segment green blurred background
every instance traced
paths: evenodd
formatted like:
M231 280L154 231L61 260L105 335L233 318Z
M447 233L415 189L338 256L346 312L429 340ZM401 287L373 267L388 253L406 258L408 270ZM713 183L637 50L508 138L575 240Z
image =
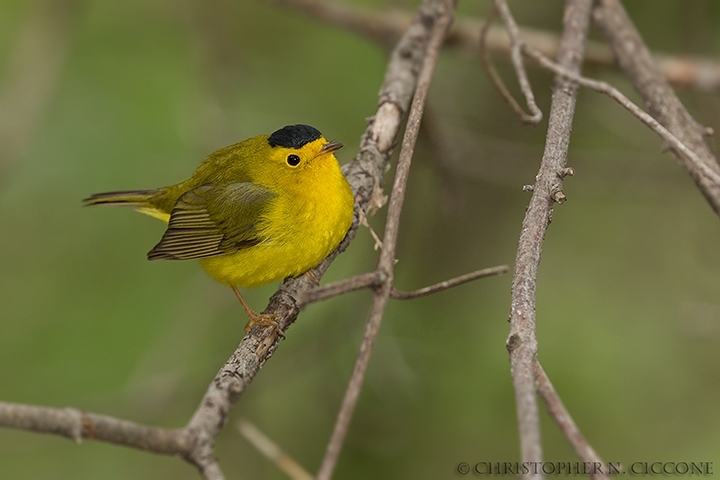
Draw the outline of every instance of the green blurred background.
M338 156L346 164L356 152L366 120L374 111L388 56L380 45L265 2L220 0L202 1L3 0L0 8L0 400L83 409L167 427L184 426L212 378L241 338L245 315L230 290L212 282L194 262L146 262L145 255L162 234L163 224L125 209L80 209L81 198L98 191L166 186L186 178L205 155L222 146L293 123L309 123L347 146ZM539 277L537 314L541 361L580 427L605 461L720 461L720 223L683 170L665 153L658 138L609 99L581 91L568 162L578 173L564 184L569 201L556 209L545 243ZM388 308L356 414L337 471L336 478L455 478L458 462L518 461L518 438L507 351L510 275L505 275ZM414 161L398 246L397 287L407 291L479 268L512 262L528 195L521 186L532 182L542 153L546 122L534 128L522 127L489 83L473 51L445 50L428 100L434 135L444 148L432 150L424 139ZM247 417L311 472L319 465L359 344L372 295L362 291L307 308L237 405L216 449L228 478L279 479L286 478L236 431L237 419ZM0 479L196 479L194 468L176 459L91 441L78 446L64 438L0 429ZM633 0L627 7L650 46L657 51L717 57L720 50L720 2ZM377 256L366 228L332 266L324 282L373 269ZM513 2L519 23L557 32L564 2ZM698 121L720 132L719 96L681 88L681 97ZM543 411L544 446L548 460L573 462L576 457ZM529 70L541 106L547 114L550 81L544 72ZM619 71L594 67L585 73L608 80L637 99ZM347 0L347 4L414 9L418 1ZM249 303L261 310L276 285L247 292ZM484 16L489 2L461 2L459 15ZM501 73L514 88L513 75L504 60L496 59ZM381 233L384 211L370 221ZM716 137L707 140L717 153Z

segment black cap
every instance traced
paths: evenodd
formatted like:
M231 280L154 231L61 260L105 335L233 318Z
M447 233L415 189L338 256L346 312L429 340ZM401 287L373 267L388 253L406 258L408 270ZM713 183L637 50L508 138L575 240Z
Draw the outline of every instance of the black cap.
M281 146L281 147L298 149L310 142L316 140L322 136L321 132L309 125L297 124L286 126L274 132L269 136L268 141L271 147Z

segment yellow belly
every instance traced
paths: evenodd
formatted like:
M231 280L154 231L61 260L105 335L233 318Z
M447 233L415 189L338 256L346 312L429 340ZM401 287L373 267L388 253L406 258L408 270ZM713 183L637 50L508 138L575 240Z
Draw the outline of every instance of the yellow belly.
M275 281L281 280L287 277L299 275L319 264L333 248L325 249L315 248L311 251L307 250L301 256L294 246L268 244L264 245L260 244L231 254L199 259L201 266L216 280L227 285L245 288L257 287Z
M299 275L318 265L343 239L352 222L354 200L347 181L342 176L332 185L324 185L325 188L301 195L282 195L269 213L261 228L261 236L265 241L231 254L200 259L201 266L216 280L227 285L243 288L257 287L272 282Z

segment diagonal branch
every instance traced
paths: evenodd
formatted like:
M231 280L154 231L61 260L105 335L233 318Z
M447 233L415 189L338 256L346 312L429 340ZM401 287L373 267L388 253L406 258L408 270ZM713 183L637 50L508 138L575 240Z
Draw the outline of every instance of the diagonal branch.
M542 113L537 106L534 100L532 91L525 75L523 63L514 62L515 68L519 76L521 72L525 81L520 83L526 98L532 98L532 102L529 107L533 113L529 114L524 111L522 107L515 99L505 85L500 75L495 68L490 58L486 43L488 37L487 33L492 21L497 13L497 9L493 7L480 28L479 52L481 62L491 81L508 105L519 118L521 122L528 124L537 124L542 118ZM513 45L515 46L520 44L518 38L514 38Z
M689 167L692 171L704 176L711 181L711 185L716 186L720 185L720 173L714 170L696 153L681 141L653 117L645 112L614 87L605 82L591 79L581 76L569 71L551 60L524 43L523 52L541 66L559 76L574 82L581 86L609 96L630 112L643 123L654 131L671 147L677 152L676 156L682 157L685 162L679 162L684 166ZM708 189L705 194L712 196L717 193Z
M519 84L526 101L530 114L524 112L506 89L502 81L489 60L485 46L486 32L494 15L490 14L481 28L480 37L480 44L481 59L486 68L491 79L508 103L519 117L522 122L533 125L538 124L542 119L543 115L535 101L534 94L530 85L522 58L521 49L522 42L518 26L511 14L508 6L505 0L494 0L494 8L500 16L505 24L510 40L510 58L518 78Z
M377 270L385 274L384 282L376 288L373 303L358 356L322 463L317 476L318 480L329 480L332 476L354 412L375 341L392 288L395 253L400 219L408 176L414 150L420 128L420 124L429 87L443 41L453 17L454 4L453 0L427 0L420 9L427 8L428 14L422 18L424 23L432 26L432 30L418 78L402 144L390 199L381 252Z
M577 91L577 84L558 77L553 88L545 150L523 223L518 245L513 283L510 318L511 328L507 343L511 364L516 399L521 446L522 461L542 462L542 451L538 410L536 399L534 365L537 354L535 315L537 275L544 236L550 222L553 203L565 197L562 193L562 179L564 175ZM568 0L563 18L564 27L557 61L570 71L579 72L582 62L585 41L589 23L592 0Z
M619 0L599 0L593 11L593 22L608 42L619 64L642 97L652 116L680 141L698 156L704 168L693 162L681 151L675 145L671 145L671 152L688 172L715 212L720 217L720 184L707 172L710 170L720 175L720 166L704 140L705 129L696 122L682 104L653 60L650 52Z
M539 395L545 404L548 412L568 440L580 459L593 465L606 465L587 441L577 426L561 400L550 380L537 359L534 364L535 374L537 389ZM609 480L609 477L603 473L601 469L591 470L590 477L594 480Z

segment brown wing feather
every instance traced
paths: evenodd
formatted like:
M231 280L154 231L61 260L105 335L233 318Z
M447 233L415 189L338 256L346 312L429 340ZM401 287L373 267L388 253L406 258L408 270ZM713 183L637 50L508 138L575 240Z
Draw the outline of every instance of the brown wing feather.
M271 191L254 183L244 182L224 185L206 184L187 192L180 197L172 211L168 227L161 240L148 254L148 259L196 259L231 253L257 244L263 240L258 232L257 225L270 202L276 195Z

